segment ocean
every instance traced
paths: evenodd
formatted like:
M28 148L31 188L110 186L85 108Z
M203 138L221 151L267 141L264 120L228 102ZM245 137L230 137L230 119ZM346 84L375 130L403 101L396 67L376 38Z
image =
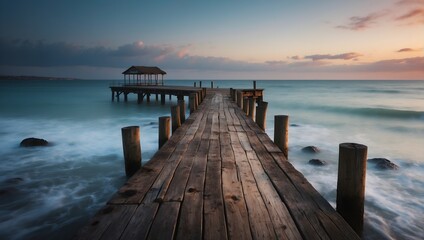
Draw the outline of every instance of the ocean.
M151 102L138 105L135 95L129 95L129 102L111 102L110 81L102 80L29 80L11 81L0 81L0 239L70 239L111 196L126 180L123 162L121 128L132 125L140 125L143 163L148 161L158 149L158 117L170 115L170 106L178 100L174 98L163 106L153 98ZM273 115L290 115L289 144L289 160L335 208L336 198L338 144L345 142L357 142L368 146L368 158L386 157L399 166L399 170L380 170L368 163L366 181L364 239L421 239L424 234L424 125L424 81L257 81L257 87L265 89L265 101L269 102L266 132L273 138ZM36 137L48 140L51 144L47 147L23 148L19 147L20 140L28 137ZM213 81L216 88L252 88L252 81L233 80L229 81ZM193 80L167 80L164 84L193 86ZM322 150L313 155L300 151L304 146L316 146ZM321 167L313 166L307 163L312 158L324 159L328 164ZM203 86L210 86L210 81L202 80Z

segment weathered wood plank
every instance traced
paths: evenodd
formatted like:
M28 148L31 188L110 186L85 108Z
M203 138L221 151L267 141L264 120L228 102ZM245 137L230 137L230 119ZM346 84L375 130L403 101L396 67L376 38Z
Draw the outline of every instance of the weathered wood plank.
M158 240L169 239L173 239L174 235L179 211L180 207L180 202L165 202L160 205L157 215L154 220L150 231L147 239Z
M125 232L123 234L120 239L146 239L151 226L157 211L159 207L159 203L150 203L146 204L142 204L137 208L128 225Z
M178 226L177 239L202 239L203 211L202 213L203 205L204 183L206 170L207 156L209 145L209 140L202 140L198 149L199 149L195 157L190 175L184 195L184 200L182 203Z
M233 151L231 145L221 144L222 170L222 179L224 200L228 234L229 239L252 239L249 220L248 216L247 209L241 184L238 174ZM223 135L226 133L222 133Z
M114 237L118 239L124 230L135 210L137 206L133 205L105 205L90 221L90 223L80 230L74 239L82 240L83 239L91 240L100 239L104 239ZM105 234L106 232L112 236L110 236Z
M276 237L272 223L268 212L262 197L259 191L254 178L251 170L250 165L247 159L245 150L242 147L240 143L243 140L239 140L239 136L243 134L239 133L233 132L230 133L231 137L231 145L234 152L238 173L242 186L243 192L247 207L251 231L252 233L253 239L275 239Z

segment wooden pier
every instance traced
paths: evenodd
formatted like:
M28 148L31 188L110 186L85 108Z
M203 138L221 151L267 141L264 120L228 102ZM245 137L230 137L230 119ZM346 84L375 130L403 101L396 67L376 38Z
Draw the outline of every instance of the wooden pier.
M151 95L156 95L156 101L161 95L161 104L165 104L166 95L170 96L176 96L178 100L182 100L186 96L188 96L193 93L197 94L201 97L205 96L206 92L206 88L187 87L175 86L154 86L132 85L125 85L123 86L112 86L110 87L112 94L112 101L115 101L115 97L118 102L120 99L120 95L124 95L124 102L128 101L128 94L136 94L138 103L142 103L145 97L147 102L150 102Z
M288 161L283 153L271 140L266 133L231 100L229 89L208 89L207 94L202 103L162 147L108 202L75 237L75 239L254 239L359 239L358 235L334 209Z

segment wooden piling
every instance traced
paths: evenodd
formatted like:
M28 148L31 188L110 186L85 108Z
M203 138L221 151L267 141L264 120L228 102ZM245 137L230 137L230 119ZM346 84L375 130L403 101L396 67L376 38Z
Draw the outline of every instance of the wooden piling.
M128 177L132 176L135 172L141 168L141 161L142 157L141 157L140 134L139 126L129 126L121 129L122 136L123 150L125 165L125 172Z
M168 116L161 116L163 117L159 117L159 149L169 140L170 136L170 117Z
M249 105L247 96L246 98L245 96L243 99L243 108L242 106L243 112L247 113L245 114L247 115L249 114L248 109Z
M113 103L115 98L115 93L116 92L112 91L111 99Z
M198 93L196 93L196 96L195 103L196 108L197 110L200 103L200 94Z
M189 104L190 110L190 114L194 112L196 110L195 105L196 94L195 93L191 93L189 97Z
M182 125L185 121L185 114L186 110L185 103L184 99L180 100L178 100L178 104L180 111L180 117L181 123Z
M256 81L253 81L253 89L257 90L256 89Z
M161 94L161 105L165 105L165 100L166 96L163 92L163 94Z
M128 93L124 93L124 101L127 102L128 100Z
M259 102L258 106L256 108L256 115L255 120L257 124L261 129L265 131L266 125L266 115L268 104L268 102L267 102L261 101L263 102Z
M337 211L349 224L359 236L362 236L363 228L364 202L367 154L367 146L354 143L343 143L339 145L339 161L338 170L337 193Z
M214 83L215 82L211 81L211 89L215 88L214 87Z
M194 82L194 87L196 87L196 82Z
M155 97L155 101L158 102L159 100L159 96L156 92Z
M202 88L202 81L199 81L199 87Z
M150 103L150 95L152 94L148 93L145 95L147 95L146 98L147 103Z
M180 109L178 105L173 105L172 107L171 105L171 110L172 128L172 133L173 133L181 126Z
M256 107L256 99L254 99L253 97L248 99L248 115L253 121L255 117Z
M243 108L243 95L241 91L237 91L237 105L241 108Z
M285 156L288 157L288 134L289 120L289 116L285 115L275 115L274 118L274 142L282 151Z

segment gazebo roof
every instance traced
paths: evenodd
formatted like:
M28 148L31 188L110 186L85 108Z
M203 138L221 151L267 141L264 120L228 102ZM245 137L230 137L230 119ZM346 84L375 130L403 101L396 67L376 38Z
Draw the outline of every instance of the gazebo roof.
M132 66L129 68L121 74L145 74L162 75L166 74L166 72L157 67L138 66Z

